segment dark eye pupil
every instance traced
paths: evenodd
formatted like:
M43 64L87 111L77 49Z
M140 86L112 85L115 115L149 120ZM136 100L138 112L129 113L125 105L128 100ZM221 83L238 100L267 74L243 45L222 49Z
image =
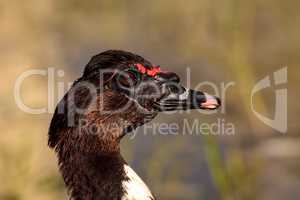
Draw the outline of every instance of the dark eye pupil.
M134 70L129 70L128 72L128 76L129 76L132 82L133 83L135 83L132 85L135 85L140 81L141 77L141 75L138 71Z
M129 70L124 72L123 72L118 76L117 81L118 85L122 86L120 87L124 87L128 88L133 87L137 85L141 78L141 74L138 72L133 70Z

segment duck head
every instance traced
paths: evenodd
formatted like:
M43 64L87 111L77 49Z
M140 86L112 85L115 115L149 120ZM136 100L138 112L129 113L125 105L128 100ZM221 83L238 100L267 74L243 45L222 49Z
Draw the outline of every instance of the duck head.
M128 132L141 125L153 119L159 112L179 110L198 109L217 109L220 105L220 99L202 92L186 88L181 85L179 76L175 73L163 70L159 66L155 66L145 59L138 55L128 52L117 50L108 50L93 57L86 66L82 77L75 81L71 88L58 105L52 120L49 131L49 143L50 147L54 147L65 145L66 138L80 146L80 144L90 144L84 149L96 149L102 146L103 150L111 151L113 150L118 151L118 145L112 146L118 141ZM88 138L93 141L84 141ZM98 139L101 134L102 140ZM101 141L99 145L96 141Z

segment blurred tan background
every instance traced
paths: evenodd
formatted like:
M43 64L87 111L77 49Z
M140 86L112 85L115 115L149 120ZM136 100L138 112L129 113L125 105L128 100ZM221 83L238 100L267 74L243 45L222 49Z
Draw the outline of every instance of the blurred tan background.
M202 199L270 200L297 199L300 195L300 171L299 102L300 56L300 45L299 2L294 0L266 0L238 1L194 0L112 1L92 0L88 1L72 0L68 1L48 0L8 1L0 0L0 103L0 200L28 200L67 199L65 189L58 171L55 154L47 148L47 131L51 114L32 115L25 113L18 108L14 99L14 84L19 75L28 69L45 69L52 67L65 70L65 76L57 80L67 83L79 77L85 65L92 55L108 49L121 49L134 52L165 68L181 75L185 81L186 66L192 68L191 83L193 87L203 81L210 81L217 84L233 81L235 85L226 92L226 114L203 115L196 112L172 115L162 114L153 122L182 123L183 119L192 120L196 118L209 123L221 118L235 125L235 136L223 135L218 136L204 135L193 136L155 135L143 135L141 131L134 139L125 138L122 143L122 149L124 156L160 199L178 200L183 199L197 200ZM284 66L288 66L288 134L282 134L270 128L257 119L250 108L250 92L256 82ZM23 82L21 90L24 103L37 108L47 104L47 78L39 76L35 76ZM254 103L257 110L272 118L274 114L274 88L270 88L255 96Z

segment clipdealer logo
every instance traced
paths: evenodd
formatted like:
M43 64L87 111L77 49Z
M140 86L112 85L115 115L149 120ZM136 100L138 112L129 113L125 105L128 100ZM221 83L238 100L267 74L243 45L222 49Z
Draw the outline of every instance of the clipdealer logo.
M289 68L285 67L275 72L274 71L273 76L267 76L262 79L258 82L256 84L252 90L251 95L251 108L256 117L261 121L270 127L282 133L287 133L288 128L287 125L287 86L288 81L287 76L288 69ZM272 85L271 77L273 78L274 82L273 81L275 88L275 115L273 119L271 119L256 111L254 107L253 98L254 94L264 89L271 87ZM282 85L287 85L283 88L277 88Z

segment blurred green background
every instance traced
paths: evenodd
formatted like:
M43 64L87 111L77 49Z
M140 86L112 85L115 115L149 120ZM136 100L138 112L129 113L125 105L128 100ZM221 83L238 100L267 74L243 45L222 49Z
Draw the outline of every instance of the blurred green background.
M191 84L194 88L199 82L209 81L218 85L223 82L227 83L232 81L236 84L226 92L225 113L206 115L195 112L172 115L160 114L153 122L182 123L184 119L198 119L209 124L219 118L235 124L235 132L234 136L222 135L218 136L204 135L144 135L141 129L134 139L125 138L122 142L122 151L125 158L159 198L172 200L187 199L196 200L203 199L270 200L295 199L300 196L300 155L298 86L300 77L300 45L299 1L291 0L254 0L250 1L232 0L225 1L207 0L152 0L112 1L92 0L88 1L72 0L67 1L49 0L6 1L0 0L0 61L1 65L0 92L0 200L28 200L67 199L65 189L57 167L56 156L47 146L47 130L52 114L33 115L22 112L17 106L14 99L14 85L17 78L22 72L30 69L54 67L65 71L65 76L57 79L66 83L79 77L91 56L107 49L121 49L134 52L165 68L181 75L184 83L186 79L186 66L191 68ZM268 127L256 118L250 108L250 93L255 83L266 76L288 65L288 134L282 134ZM47 81L45 77L33 76L22 84L22 97L27 105L39 107L47 105ZM274 116L274 88L269 88L254 97L255 108L269 117Z

